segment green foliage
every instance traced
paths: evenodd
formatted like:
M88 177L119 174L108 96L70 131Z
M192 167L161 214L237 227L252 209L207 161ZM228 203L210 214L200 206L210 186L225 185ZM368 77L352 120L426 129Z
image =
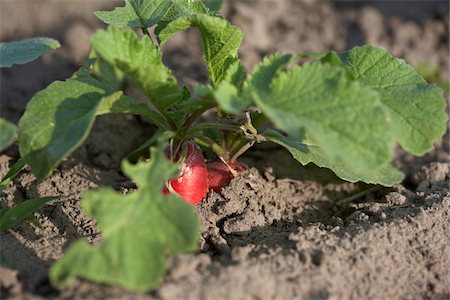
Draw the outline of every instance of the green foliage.
M399 183L403 180L404 176L401 172L396 169L389 164L381 165L376 168L370 169L360 169L341 160L333 158L329 155L319 146L306 139L302 136L292 137L287 137L274 130L267 130L263 135L270 141L276 143L286 148L291 153L293 157L303 165L307 165L309 163L313 163L318 166L330 169L338 176L343 179L351 182L364 181L365 183L378 184L386 186L390 186Z
M197 27L202 35L204 54L210 80L213 85L217 85L225 76L228 68L235 62L242 39L243 35L242 31L237 27L232 25L227 21L220 17L211 16L204 14L196 14L189 17L178 18L166 25L162 30L158 31L158 36L159 40L162 45L168 41L175 33L193 27Z
M403 60L393 57L388 51L370 46L356 47L349 51L339 54L342 60L358 82L378 92L381 97L381 101L389 114L391 122L391 129L396 139L404 149L416 155L421 155L433 149L433 143L439 140L445 132L447 116L444 109L445 103L441 90L437 87L426 82L413 67L407 64Z
M17 129L15 125L1 118L0 119L0 151L4 150L5 149L13 143L17 137Z
M32 61L36 59L40 56L52 50L60 47L60 43L56 40L49 38L31 38L18 41L8 42L0 42L0 67L10 67L15 64L23 64Z
M178 168L165 158L163 152L153 149L150 161L134 165L124 162L123 167L124 172L138 184L139 189L124 196L114 190L105 188L86 193L82 201L82 206L89 216L96 218L103 237L101 244L94 247L84 240L79 240L72 245L63 258L53 265L50 274L51 282L59 287L65 286L74 277L81 277L100 282L119 285L129 289L144 292L154 288L160 281L165 269L165 256L169 253L179 254L183 252L197 250L199 238L199 223L194 208L174 195L164 196L161 192L161 188L166 180L176 174Z
M181 149L185 141L194 140L211 149L223 160L235 159L256 142L267 141L283 146L303 165L310 163L330 169L343 179L390 186L401 181L404 175L390 165L396 142L413 154L424 154L443 135L446 127L445 101L439 88L426 82L412 67L381 49L368 46L355 48L343 53L276 54L264 59L248 76L237 54L243 37L242 31L219 15L220 0L191 1L187 0L125 0L125 5L109 12L97 12L97 16L106 23L126 28L110 27L95 34L92 39L92 51L88 61L72 78L52 84L34 96L20 122L20 153L37 177L47 176L56 165L84 141L97 115L112 113L129 113L141 115L160 127L156 135L170 137L170 150ZM177 168L163 157L162 151L152 150L150 160L134 166L124 162L123 171L138 184L138 190L123 196L108 188L86 193L81 204L90 217L96 218L103 235L103 242L94 248L83 240L77 241L51 270L51 281L62 288L75 276L145 292L156 287L164 272L166 254L196 250L200 225L192 208L173 195L165 197L161 192L164 182L175 175ZM161 48L174 34L192 27L197 28L201 34L209 82L198 86L179 86L170 69L163 64ZM148 99L148 103L130 97L122 91L131 80L143 90ZM135 162L148 154L148 148L158 139L155 135L129 156L129 160ZM210 108L215 109L215 119L199 123L199 117ZM18 163L3 180L0 187L8 183L23 166ZM154 44L147 31L149 26L154 26L158 44ZM304 58L314 61L301 65L294 63ZM141 28L145 36L139 36L131 28Z
M275 125L289 134L295 135L300 129L304 129L313 141L322 148L329 157L340 160L364 170L383 165L392 160L393 140L389 133L389 124L386 115L381 106L377 93L354 82L349 82L340 68L316 62L302 67L294 67L286 72L280 72L272 82L270 91L253 90L254 101Z
M45 89L34 96L28 104L26 111L19 123L20 128L19 141L21 157L27 157L27 161L36 177L47 177L56 165L76 149L86 138L97 115L108 113L125 112L131 112L143 115L157 123L164 122L159 115L144 104L123 95L122 91L116 91L106 84L96 80L89 76L73 77L63 82L59 81L53 83Z
M5 231L16 225L27 218L30 219L33 213L40 208L45 204L50 201L57 199L59 197L49 196L48 197L44 197L27 200L18 204L11 208L4 210L2 210L0 220L0 231Z
M23 158L21 158L12 166L5 176L1 179L0 184L0 192L2 192L5 187L18 175L25 165L26 164L26 160Z
M137 0L125 0L125 6L116 8L112 11L100 11L94 13L99 19L108 24L124 27L137 28L143 28L150 27L157 23L167 12L171 6L171 2L166 0L147 0L143 1Z
M181 97L181 92L174 77L169 69L163 65L160 51L158 47L152 43L148 35L140 38L131 30L126 30L113 27L109 27L106 31L99 31L92 39L92 45L98 56L110 64L118 68L133 79L144 91L151 101L158 109L162 110L166 109Z

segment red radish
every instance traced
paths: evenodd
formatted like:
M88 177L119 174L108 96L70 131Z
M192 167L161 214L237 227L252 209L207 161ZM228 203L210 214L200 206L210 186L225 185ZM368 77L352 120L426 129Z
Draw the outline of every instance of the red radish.
M168 186L182 198L190 204L197 205L205 198L208 190L208 177L206 165L201 149L194 143L188 141L186 154L182 166L182 174L176 179L169 181Z
M231 161L226 164L221 161L215 161L207 164L208 176L208 183L209 189L215 191L219 191L223 187L229 184L230 180L235 176L233 173L241 172L245 170L245 167L237 161Z

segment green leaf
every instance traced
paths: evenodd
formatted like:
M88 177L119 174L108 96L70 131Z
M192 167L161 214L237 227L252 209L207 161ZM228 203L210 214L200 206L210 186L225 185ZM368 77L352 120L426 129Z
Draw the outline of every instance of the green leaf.
M194 26L192 21L191 18L187 17L182 17L174 19L168 22L163 25L158 25L158 26L155 31L156 35L157 33L158 40L161 46L162 46L174 35L178 32L185 30Z
M307 134L315 144L319 145L327 155L362 170L366 170L387 164L391 159L394 145L392 137L389 133L389 123L385 112L380 102L378 94L370 89L348 80L345 75L345 71L341 68L318 62L300 67L296 66L286 72L279 72L268 89L259 90L255 89L251 91L255 102L258 106L276 126L291 135L297 134L300 129L304 129Z
M92 45L98 55L110 64L117 67L130 77L142 88L153 104L161 110L165 110L180 98L180 90L177 83L170 70L163 65L160 49L152 43L148 36L144 36L140 38L131 30L126 30L114 27L110 27L105 31L100 31L92 37Z
M232 114L237 114L247 107L248 102L243 101L239 94L239 91L236 86L226 81L222 81L218 86L213 92L214 97L218 103L221 109L226 112Z
M82 73L79 70L77 75L90 75L96 78L101 78L101 80L105 81L117 90L125 88L125 74L121 70L105 61L101 56L100 58L92 47L89 56L88 60L81 68L86 72Z
M167 13L164 17L158 24L154 32L158 35L160 31L164 29L168 24L177 19L189 17L195 14L208 14L208 10L202 1L180 0L172 0L172 5Z
M17 137L17 129L15 125L1 118L0 119L0 151L2 151L8 147L14 142Z
M250 105L252 101L245 101L241 94L241 88L246 74L244 68L238 58L228 69L223 80L217 85L215 89L211 87L207 90L208 87L204 87L203 90L204 91L212 93L216 101L224 112L232 114L238 114Z
M174 195L164 196L161 192L161 188L166 180L176 174L177 170L176 166L166 159L162 152L152 149L150 161L134 165L124 162L123 171L136 182L139 187L136 191L124 196L114 190L107 188L87 192L82 201L82 206L88 215L97 219L97 224L101 230L103 239L100 245L93 247L84 240L77 241L69 248L64 257L55 263L50 270L50 278L52 283L58 287L65 287L73 277L81 277L101 283L116 284L129 289L141 292L146 292L156 287L160 281L165 271L165 258L168 253L177 253L197 250L200 230L198 218L193 207Z
M428 84L417 72L413 67L407 64L402 60L394 57L386 50L369 46L356 47L349 51L339 54L342 60L358 82L378 92L381 96L381 101L388 112L392 121L391 130L395 138L404 149L416 155L421 155L431 150L434 142L438 141L446 131L447 115L445 111L445 100L440 89L434 85Z
M125 0L125 7L117 7L111 11L100 11L93 13L102 21L107 24L123 27L138 28L144 28L153 26L161 20L168 11L172 3L167 0L145 0L141 1L137 0Z
M5 176L1 179L0 184L0 192L2 192L5 187L18 175L25 165L26 163L26 159L24 158L20 158L10 169Z
M88 77L78 77L61 82L57 81L35 95L28 104L26 110L19 123L20 131L19 140L21 157L27 157L28 162L34 174L39 177L48 176L56 165L79 146L87 136L94 121L99 103L103 98L111 96L119 99L122 94L113 91L103 84Z
M36 59L42 55L52 50L60 47L60 43L56 40L49 38L30 38L18 41L8 42L0 42L0 67L10 67L14 64L22 64L30 62Z
M169 130L170 126L167 122L165 118L158 112L152 109L145 103L141 101L125 95L121 95L119 98L115 97L108 97L103 99L97 109L96 115L99 115L111 113L130 113L142 116L153 122L153 123L162 128Z
M213 94L221 109L228 113L237 114L252 105L252 94L256 89L260 92L269 92L271 83L279 71L284 69L291 60L293 55L276 53L273 56L267 57L258 65L254 69L251 75L242 83L245 75L245 71L238 59L234 64L230 66L223 81L219 83L217 87L213 90Z
M143 143L136 149L134 151L127 155L127 160L132 163L135 163L139 161L144 155L148 155L150 146L154 145L161 137L164 131L163 130L159 128L154 134Z
M386 186L391 186L400 182L404 179L404 174L389 164L382 165L377 168L371 169L359 169L354 166L348 164L341 160L336 159L329 155L320 147L301 137L293 138L284 136L274 130L267 130L263 135L270 141L276 143L286 148L291 153L293 157L303 165L306 165L311 162L320 167L324 167L332 170L336 175L345 180L352 182L360 181L371 184L378 184Z
M192 27L197 27L201 34L203 42L204 54L210 80L213 85L217 85L226 75L227 70L236 60L243 35L242 31L237 27L232 25L227 21L222 18L214 16L210 16L205 14L196 14L189 17L179 18L167 24L162 30L158 31L158 37L162 45L177 32Z
M263 92L270 92L270 88L273 80L280 71L285 70L285 68L292 58L292 54L286 54L276 53L268 57L265 57L262 62L255 67L252 73L244 83L244 94L248 94L246 95L249 96L256 90Z
M40 208L45 204L50 201L57 199L58 197L53 196L44 197L31 199L20 203L9 209L1 216L0 221L0 231L5 231L16 225L22 221L30 217L34 212Z
M20 130L19 139L20 156L25 157L34 174L39 177L47 177L59 162L70 154L85 140L89 133L96 116L100 114L120 112L129 112L142 114L157 123L161 121L159 116L144 105L128 97L123 96L122 92L113 90L107 85L88 76L82 76L69 79L63 82L57 81L35 95L28 104L26 110L19 123Z

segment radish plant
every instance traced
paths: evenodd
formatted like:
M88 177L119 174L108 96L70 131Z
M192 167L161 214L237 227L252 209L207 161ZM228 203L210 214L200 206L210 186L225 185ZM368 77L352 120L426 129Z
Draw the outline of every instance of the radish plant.
M391 165L394 147L398 144L405 150L415 155L421 155L431 150L446 130L445 100L440 89L424 80L413 67L382 49L370 46L356 47L348 51L307 54L274 54L266 58L248 74L239 59L239 49L243 36L242 30L226 21L216 10L219 5L214 1L202 2L186 0L125 0L125 6L95 14L110 27L99 31L91 39L92 49L87 63L69 79L55 82L34 96L20 121L19 150L37 177L45 177L86 139L97 116L112 113L132 113L147 119L160 128L159 133L167 142L151 149L149 161L144 159L134 165L124 159L123 170L139 186L136 191L123 195L109 188L86 192L81 204L89 216L97 219L104 240L95 248L84 240L76 241L51 270L51 281L60 288L76 277L120 286L139 291L147 291L156 287L164 272L165 254L196 250L199 234L199 227L194 208L179 197L196 204L205 197L208 188L218 190L243 168L238 159L242 154L256 143L269 142L285 147L301 165L312 163L331 170L342 179L390 186L403 180L403 174ZM181 85L162 61L163 46L176 32L197 27L202 37L205 62L209 77L208 83L195 86ZM123 87L127 84L137 85L147 97L146 102L125 94ZM206 165L197 145L213 150L218 161ZM205 111L214 111L214 121L200 121Z
M38 38L32 38L9 42L0 42L0 68L10 67L16 64L22 64L30 62L36 59L46 53L60 47L60 43L56 40L49 38L42 37ZM32 214L37 210L50 201L59 198L55 196L49 196L29 199L9 208L0 208L0 233L8 230L22 221L26 220L41 228L41 225L38 219ZM15 125L1 118L0 119L0 151L2 151L11 145L17 139L17 129ZM26 163L24 159L19 159L4 176L0 181L0 193L20 172Z

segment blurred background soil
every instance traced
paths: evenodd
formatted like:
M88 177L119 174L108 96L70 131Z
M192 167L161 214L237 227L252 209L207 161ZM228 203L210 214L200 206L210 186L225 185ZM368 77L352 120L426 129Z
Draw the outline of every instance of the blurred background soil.
M61 195L61 199L38 211L43 229L25 223L1 236L0 248L3 258L0 274L1 297L15 299L67 298L84 299L114 298L119 299L310 299L353 299L357 298L386 299L448 299L450 295L450 237L449 148L448 133L432 152L420 158L410 156L398 149L395 164L407 173L402 185L386 188L341 182L330 173L312 166L302 167L283 150L276 147L260 147L248 153L244 160L252 168L219 193L211 194L198 209L202 224L201 252L169 258L169 271L160 288L150 294L134 294L118 288L92 284L78 279L69 289L59 291L50 286L47 274L48 268L74 240L84 237L96 244L100 239L94 221L85 216L78 204L83 191L100 186L111 186L122 192L133 191L134 185L119 171L120 159L153 133L153 128L135 117L125 114L99 117L88 140L46 180L36 180L27 169L0 195L2 208L29 198L48 195ZM449 78L449 1L337 1L295 0L252 1L227 1L222 11L232 23L241 27L245 35L240 55L248 71L266 55L275 52L302 52L339 51L367 43L385 48L418 68L429 79L444 87ZM35 36L48 36L60 40L62 47L32 63L0 70L0 116L17 123L32 96L55 80L66 79L83 63L89 50L89 38L99 28L104 27L91 12L121 5L121 1L0 0L0 41L9 41ZM194 29L179 34L165 46L165 62L180 80L192 84L207 80L198 34ZM12 146L0 155L0 177L18 157L17 146Z

